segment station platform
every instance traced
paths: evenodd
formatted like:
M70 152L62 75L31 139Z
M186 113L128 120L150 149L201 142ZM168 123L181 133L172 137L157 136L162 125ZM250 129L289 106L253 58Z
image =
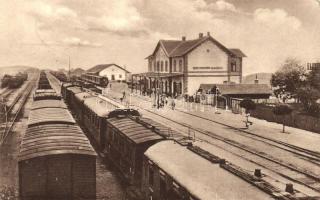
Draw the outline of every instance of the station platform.
M250 121L254 123L246 130L244 121L246 118L244 114L235 114L228 110L218 109L219 114L216 114L214 106L208 105L203 105L196 103L185 102L182 100L175 100L175 110L172 110L170 105L171 99L168 99L168 104L158 110L166 115L170 115L171 117L182 118L188 115L199 117L199 120L205 121L209 123L213 123L215 122L238 129L242 131L259 135L264 137L283 142L312 151L320 153L319 142L320 144L320 134L313 132L286 126L286 130L284 134L282 131L282 124L270 122L252 117L250 117ZM136 105L143 105L147 108L152 108L155 102L154 97L144 96L135 92L131 94L131 92L128 88L126 91L126 101L130 101L129 104L133 106ZM115 91L110 89L106 95L116 98L121 98L123 95L123 91Z

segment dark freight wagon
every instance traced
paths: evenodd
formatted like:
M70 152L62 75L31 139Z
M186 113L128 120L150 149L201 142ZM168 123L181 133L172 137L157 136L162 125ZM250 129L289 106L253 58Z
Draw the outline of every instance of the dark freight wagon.
M95 199L96 191L96 155L88 140L79 127L75 125L59 124L47 124L37 126L29 127L23 139L19 157L19 191L21 199L76 199L83 198Z
M28 127L22 141L19 156L18 168L19 172L19 192L20 198L24 200L45 199L62 199L66 200L75 199L95 199L96 195L96 154L89 141L80 128L75 122L71 114L67 109L65 104L60 100L53 100L49 98L48 100L40 100L34 101L29 114Z

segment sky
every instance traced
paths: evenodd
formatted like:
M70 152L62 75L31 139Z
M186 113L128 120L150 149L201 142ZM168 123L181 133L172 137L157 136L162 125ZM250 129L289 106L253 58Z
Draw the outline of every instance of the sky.
M188 39L196 39L200 32L205 33L210 32L213 37L227 47L241 49L247 56L244 60L244 74L248 74L260 72L274 72L279 68L286 58L291 57L299 59L302 63L320 61L320 0L160 0L46 0L0 0L0 66L23 65L54 69L68 68L68 58L70 57L72 69L79 67L86 69L98 64L107 63L117 63L134 73L147 71L147 62L145 58L153 51L159 39L180 39L183 35Z

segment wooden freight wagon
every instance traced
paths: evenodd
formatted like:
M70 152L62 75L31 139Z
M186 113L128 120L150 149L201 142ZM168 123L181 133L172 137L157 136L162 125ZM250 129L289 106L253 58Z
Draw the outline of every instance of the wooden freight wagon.
M20 198L24 200L35 199L95 199L96 195L96 154L93 149L88 140L81 130L77 125L65 124L44 124L33 126L28 128L22 142L19 157L19 188Z

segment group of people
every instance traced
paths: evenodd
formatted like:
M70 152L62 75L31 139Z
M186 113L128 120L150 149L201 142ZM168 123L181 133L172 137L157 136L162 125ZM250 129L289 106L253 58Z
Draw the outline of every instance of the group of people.
M169 97L171 98L169 99L170 98L166 95L159 95L159 96L155 104L154 103L154 107L157 107L159 110L159 108L163 108L166 104L167 106L169 102L170 103L171 109L174 110L175 108L175 102L174 98Z
M166 105L170 104L171 109L174 110L176 105L175 102L175 98L171 97L167 96L169 95L163 95L163 94L156 97L156 101L154 105L152 106L159 108L157 109L162 108ZM126 98L126 93L124 90L122 93L122 98L121 96L120 100L122 103Z

